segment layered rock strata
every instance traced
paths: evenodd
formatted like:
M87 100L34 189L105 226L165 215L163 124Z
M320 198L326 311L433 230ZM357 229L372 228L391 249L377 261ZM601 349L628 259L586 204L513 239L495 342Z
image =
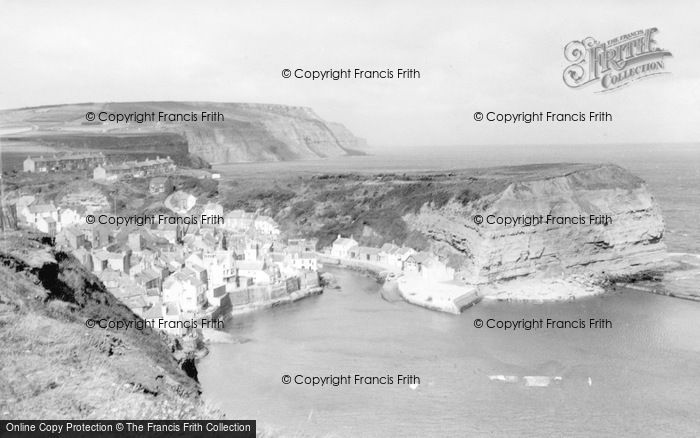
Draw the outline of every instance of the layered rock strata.
M665 260L665 245L661 242L664 232L664 223L658 206L643 181L629 172L615 165L568 165L548 169L542 176L532 175L504 185L501 189L466 204L452 200L439 208L427 203L418 212L404 217L410 227L423 233L437 243L467 257L464 274L472 283L483 283L535 275L561 276L578 273L597 274L611 278L638 274L658 267Z

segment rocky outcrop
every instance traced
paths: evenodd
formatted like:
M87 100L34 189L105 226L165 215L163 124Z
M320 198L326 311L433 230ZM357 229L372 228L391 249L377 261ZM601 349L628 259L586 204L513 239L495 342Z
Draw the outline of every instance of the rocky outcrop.
M584 272L612 277L632 275L657 268L665 259L665 248L661 240L664 233L664 223L657 205L642 180L616 165L559 165L521 173L519 178L496 178L498 190L476 196L467 203L453 199L438 208L432 203L423 206L418 212L405 215L404 219L410 228L429 236L434 245L463 255L467 261L464 271L470 282L482 283L540 274L555 276ZM520 222L505 225L505 218Z
M557 279L595 275L602 279L639 274L665 264L664 225L659 208L642 180L614 164L539 164L535 165L443 171L370 174L348 173L307 177L291 176L269 190L275 197L257 186L235 187L238 204L243 200L273 216L290 235L307 235L319 238L319 247L329 246L338 235L353 236L362 245L378 247L385 243L403 244L418 250L431 250L473 284L539 275ZM526 224L524 218L542 217L542 223ZM513 224L495 223L506 217L521 221ZM484 219L483 223L475 223L476 216ZM584 219L573 224L569 219Z
M123 151L144 149L144 144L150 151L162 152L163 148L183 154L178 148L183 144L187 150L213 164L256 161L276 161L341 156L355 153L365 144L342 125L323 121L311 108L264 104L200 102L125 102L121 103L95 103L51 106L0 111L0 132L6 127L14 127L13 131L2 138L9 142L33 142L60 148L84 148L103 149L111 153L116 148ZM113 114L153 113L196 115L197 121L151 121L120 123L98 120L101 112ZM204 120L201 112L221 114L216 120ZM89 111L99 116L97 121L87 122L86 115Z

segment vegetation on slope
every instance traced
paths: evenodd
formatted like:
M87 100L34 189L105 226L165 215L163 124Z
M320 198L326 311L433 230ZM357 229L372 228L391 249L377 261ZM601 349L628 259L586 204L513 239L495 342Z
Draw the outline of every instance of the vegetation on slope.
M294 173L269 175L258 172L248 175L236 175L221 183L220 191L225 208L242 208L248 210L261 210L274 217L288 234L318 237L320 246L329 245L339 234L351 235L362 244L377 246L387 242L409 245L417 249L425 249L429 244L428 237L409 229L404 219L406 215L416 213L426 205L438 210L451 202L464 206L474 203L487 203L487 195L500 193L512 184L515 190L520 190L520 183L531 180L543 180L569 175L571 183L583 189L632 186L640 184L640 180L617 166L611 165L564 164L539 164L534 165L484 169L460 170L441 172L385 173L376 174L354 173L314 175Z
M409 245L418 249L428 248L428 241L425 236L409 230L403 218L406 214L417 213L425 204L439 209L452 200L466 204L478 200L481 194L494 189L494 184L475 178L461 178L452 173L363 175L353 173L304 177L282 176L270 182L257 181L253 183L236 181L221 189L226 207L250 210L262 210L274 217L290 235L301 235L319 237L321 246L328 245L338 234L352 235L363 244L377 246L387 242Z
M172 346L164 336L153 330L117 330L86 327L86 319L135 320L140 319L105 289L103 284L73 258L41 242L41 236L28 237L22 233L7 233L0 242L0 282L4 285L0 290L0 397L0 418L73 419L131 418L136 419L166 418L173 419L221 418L221 414L207 408L199 399L199 385L184 373L172 355Z

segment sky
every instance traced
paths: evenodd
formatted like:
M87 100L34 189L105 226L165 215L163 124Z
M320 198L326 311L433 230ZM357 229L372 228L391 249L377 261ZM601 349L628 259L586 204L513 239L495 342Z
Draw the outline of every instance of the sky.
M0 108L83 102L171 100L272 103L311 107L324 119L340 122L375 147L501 144L667 143L700 141L700 32L697 27L700 5L697 1L468 1L297 1L293 2L187 1L65 1L0 0L0 54L4 62L0 72ZM562 72L568 64L563 55L566 43L590 36L602 41L649 26L660 29L655 41L674 55L665 62L669 74L643 80L613 93L595 93L590 88L570 89L562 82ZM569 112L610 111L614 122L599 123L507 125L473 121L475 111L509 113L539 111ZM315 81L283 78L280 72L284 69L382 69L418 68L421 79Z

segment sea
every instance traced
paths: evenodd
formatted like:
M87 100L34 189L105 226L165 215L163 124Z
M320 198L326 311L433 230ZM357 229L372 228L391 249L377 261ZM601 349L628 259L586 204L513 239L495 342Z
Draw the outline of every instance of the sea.
M254 419L269 436L314 437L469 437L473 436L536 437L691 437L700 435L700 303L620 287L593 298L557 303L482 302L458 315L438 313L405 303L383 301L378 282L355 271L331 270L341 287L293 304L230 318L224 326L235 342L209 345L209 355L197 363L205 402L225 413L228 419ZM555 162L599 162L619 164L644 179L660 206L666 223L665 241L669 251L694 257L700 253L700 144L619 145L578 145L481 146L381 149L364 156L281 163L253 163L216 166L223 178L257 177L273 179L283 173L313 174L323 172L393 172L454 169ZM521 330L475 327L476 320L518 321L538 319L564 321L609 320L609 328L565 328ZM298 379L348 376L394 378L394 384L351 384L315 386L295 383ZM395 383L400 375L418 378L412 385ZM687 281L686 288L698 288L696 283Z
M700 426L700 303L620 287L597 297L569 302L538 304L498 302L482 302L458 315L442 314L400 302L395 304L381 299L377 282L356 272L333 270L341 289L327 289L324 294L290 305L229 319L225 327L237 342L211 345L209 355L197 364L205 400L234 419L254 419L273 435L298 437L549 436L586 437L699 436ZM700 144L671 144L667 145L572 145L396 148L358 157L288 163L236 164L216 167L227 178L258 176L273 178L281 173L356 172L393 172L484 167L551 162L598 162L619 164L643 178L662 209L667 231L664 238L670 253L700 254ZM530 320L534 318L574 321L609 320L611 328L508 330L474 327L475 320ZM296 379L332 376L391 376L396 380L398 375L418 376L420 384L314 386L294 383ZM283 376L291 376L292 384L282 383Z

